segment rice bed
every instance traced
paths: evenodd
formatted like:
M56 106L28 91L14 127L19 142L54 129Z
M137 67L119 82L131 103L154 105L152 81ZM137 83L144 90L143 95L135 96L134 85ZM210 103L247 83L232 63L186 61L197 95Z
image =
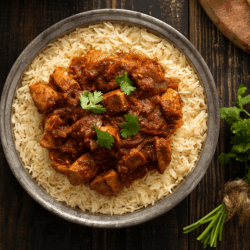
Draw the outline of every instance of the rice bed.
M130 213L154 203L165 196L171 194L176 186L194 169L199 158L207 133L208 114L205 93L194 70L185 57L172 43L147 31L146 29L111 23L107 22L94 25L84 28L79 28L65 36L48 45L42 53L38 54L23 76L22 87L17 90L13 105L14 114L12 118L15 147L19 152L25 168L31 175L47 192L52 197L57 201L64 202L71 207L94 213L111 214L119 214ZM166 69L166 76L174 78L180 81L179 92L184 103L183 110L183 119L184 125L171 136L172 144L172 161L164 174L154 173L149 173L142 179L135 181L131 187L125 188L116 197L105 197L83 185L79 186L72 186L65 175L58 173L51 167L48 149L40 147L40 141L43 135L43 129L42 125L43 115L39 114L34 104L28 87L38 80L48 82L50 74L52 74L56 66L68 67L72 57L86 54L91 49L99 50L107 54L114 54L120 52L141 52L152 58L157 57L162 66Z

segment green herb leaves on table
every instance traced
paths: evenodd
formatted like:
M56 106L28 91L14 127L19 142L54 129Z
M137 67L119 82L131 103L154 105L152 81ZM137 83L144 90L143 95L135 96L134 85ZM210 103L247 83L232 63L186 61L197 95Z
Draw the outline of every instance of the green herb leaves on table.
M121 131L120 130L122 138L132 137L130 136L135 135L139 132L140 126L138 122L140 118L141 117L137 117L130 114L124 115L125 119L129 122L124 122L120 125Z
M94 113L101 114L106 112L106 108L104 108L101 104L97 104L103 100L102 92L100 91L94 91L94 93L89 92L88 94L86 91L87 90L83 91L79 97L80 101L80 104L83 109L87 109Z
M231 125L231 130L234 135L231 140L231 146L232 144L231 152L227 153L223 153L219 156L219 160L222 165L225 165L229 163L231 158L235 158L236 161L243 162L246 164L250 161L250 114L244 109L244 105L250 102L250 95L245 96L245 92L248 89L241 84L238 91L236 101L234 107L227 107L221 108L220 112L221 114L221 118L227 120L225 121ZM245 119L241 117L241 113L244 113L249 117Z
M99 146L104 147L110 150L113 145L114 141L113 137L111 135L108 131L101 131L100 128L99 130L95 124L94 125L95 130L98 140L96 142Z
M127 72L125 72L125 74L121 76L116 77L115 80L116 78L115 82L119 85L120 85L121 92L122 90L126 95L130 95L131 93L132 92L136 90L136 87L133 87L132 84L133 83L131 79L127 76Z
M234 107L225 107L220 109L220 115L221 119L225 119L226 122L231 125L231 129L233 136L230 142L232 146L230 152L220 154L219 159L220 164L225 165L229 163L232 158L240 162L245 163L245 175L240 182L243 186L245 185L249 187L247 184L250 184L250 114L245 110L244 105L250 103L250 95L245 95L247 88L241 84L239 87L236 100ZM203 232L197 239L203 243L203 248L206 248L208 244L212 247L216 247L218 235L221 242L222 238L222 232L224 223L230 209L231 208L226 207L226 203L223 203L220 205L207 215L198 221L184 228L183 229L185 234L192 231L201 225L205 223L210 222L206 229ZM234 186L231 184L236 182L233 181L228 183L223 186ZM236 194L233 188L230 192L235 195ZM243 118L242 116L243 112L247 118ZM239 189L240 186L239 181L237 184ZM238 194L240 197L241 193Z

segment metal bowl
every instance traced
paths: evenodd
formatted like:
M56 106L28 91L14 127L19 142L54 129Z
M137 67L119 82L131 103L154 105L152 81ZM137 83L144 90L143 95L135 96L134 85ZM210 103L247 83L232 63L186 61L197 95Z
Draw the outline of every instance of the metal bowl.
M3 149L9 165L13 173L19 182L32 198L49 211L69 221L88 226L107 228L116 228L136 225L147 221L157 217L168 211L174 207L190 194L200 181L204 175L212 159L218 139L219 131L219 102L214 81L212 76L205 62L199 53L191 43L181 34L176 30L167 24L157 19L147 15L133 11L113 9L105 9L103 10L95 10L81 13L65 19L57 23L43 32L29 44L18 58L12 68L7 78L2 95L1 102L1 138ZM102 21L125 22L137 26L144 27L156 34L164 37L171 42L184 53L197 72L201 82L205 89L208 106L209 119L208 126L208 135L202 153L195 169L177 189L173 194L156 202L156 204L140 210L134 213L113 216L87 213L76 209L71 208L54 200L39 186L36 183L25 170L15 148L12 130L11 118L12 112L12 103L16 89L20 87L23 72L24 72L35 57L48 43L80 26L85 26L91 23L101 22Z

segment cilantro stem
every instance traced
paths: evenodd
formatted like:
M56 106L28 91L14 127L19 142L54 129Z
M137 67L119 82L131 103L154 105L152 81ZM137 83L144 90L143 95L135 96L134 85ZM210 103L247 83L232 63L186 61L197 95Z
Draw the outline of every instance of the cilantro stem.
M227 215L227 211L225 206L223 202L216 208L197 222L191 225L184 228L185 232L183 233L187 233L191 231L192 231L201 225L205 223L210 222L209 224L196 240L198 240L203 244L203 248L206 248L208 244L211 247L216 247L217 243L217 238L221 239L222 235L223 226Z
M243 110L240 110L244 112L249 116L250 116L250 115L244 108Z
M201 223L199 224L198 224L192 228L191 228L188 230L183 233L188 233L192 231L201 225ZM202 224L203 224L204 223L202 223Z
M228 210L227 212L226 207L225 209L225 213L223 218L222 221L220 228L220 231L219 240L222 241L222 233L225 220L227 216ZM224 206L225 207L225 204Z
M209 231L213 226L216 222L220 214L219 212L215 214L213 219L204 231L204 232L196 239L200 241L204 235L208 232L209 232Z
M203 243L202 241L203 245L203 249L207 247L207 244L209 240L210 236L210 234L207 234L206 238L205 239Z
M203 221L219 210L223 205L222 203L221 205L220 205L208 214L202 218L198 221L188 226L183 228L184 231L186 231L186 230L195 226L198 224L199 225L204 223L200 223Z
M221 222L223 218L226 211L225 206L223 206L221 215L220 216L218 223L216 227L212 238L211 237L211 242L210 246L213 246L215 242L215 247L216 245L216 240L220 231L219 232L220 225L221 227Z

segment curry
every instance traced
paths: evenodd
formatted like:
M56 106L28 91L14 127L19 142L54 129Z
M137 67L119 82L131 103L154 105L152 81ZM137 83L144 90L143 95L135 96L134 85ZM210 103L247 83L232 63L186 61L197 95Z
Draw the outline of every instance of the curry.
M72 185L89 185L91 189L105 196L117 195L124 187L128 187L136 180L142 178L150 171L157 171L162 174L171 162L171 142L170 137L183 123L182 107L183 103L178 92L178 82L173 79L165 77L166 72L158 62L157 58L152 59L142 54L136 54L131 52L108 56L99 51L91 50L84 56L72 58L69 68L56 67L48 83L37 82L30 87L32 98L39 112L45 114L44 125L44 133L40 143L42 147L48 148L52 167L59 173L66 175ZM80 102L81 96L84 91L88 93L100 90L103 94L101 104L106 111L100 114L94 113L87 109L83 109ZM121 136L121 125L128 120L124 119L128 114L138 118L139 130L136 134L129 137ZM110 149L100 146L97 142L96 127L101 131L107 131L113 138L113 143ZM131 79L133 90L130 94L123 92L116 79L126 74Z

